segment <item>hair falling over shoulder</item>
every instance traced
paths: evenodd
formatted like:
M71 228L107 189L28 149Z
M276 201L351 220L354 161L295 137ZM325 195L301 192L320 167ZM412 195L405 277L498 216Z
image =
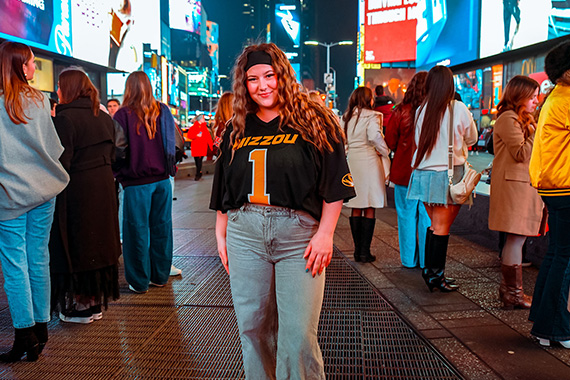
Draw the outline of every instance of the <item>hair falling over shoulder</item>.
M38 106L42 100L42 93L29 85L24 72L23 65L33 58L32 50L26 45L21 43L6 41L0 45L0 89L1 93L4 97L6 112L13 123L18 124L27 124L29 117L24 113L27 106L27 101L33 101Z
M336 142L345 141L337 119L331 110L327 108L322 104L309 99L308 95L301 91L293 69L284 53L273 43L264 43L256 45L252 45L245 48L238 58L233 69L233 87L234 97L233 108L234 116L232 120L233 131L230 137L230 144L244 136L246 118L248 114L256 113L259 108L249 95L246 82L247 77L245 69L249 54L254 51L263 51L270 55L272 60L272 66L278 79L278 103L280 119L280 126L289 126L298 132L304 140L314 144L318 150L322 152L334 150L328 138Z
M224 92L220 98L217 105L216 112L214 118L214 124L216 130L220 128L224 129L228 121L232 118L233 114L233 110L232 105L233 105L234 97L233 93L229 92Z
M145 127L149 139L154 139L157 129L157 120L160 114L160 103L154 98L151 83L146 73L142 71L135 71L129 75L126 82L123 103L122 107L126 107L136 114L141 122ZM137 124L136 132L140 135L140 126Z
M540 88L539 82L527 76L517 75L509 80L509 81L505 87L502 98L497 106L498 116L507 111L511 110L517 113L519 122L526 139L536 128L536 123L532 114L526 111L525 102L532 98L536 90Z

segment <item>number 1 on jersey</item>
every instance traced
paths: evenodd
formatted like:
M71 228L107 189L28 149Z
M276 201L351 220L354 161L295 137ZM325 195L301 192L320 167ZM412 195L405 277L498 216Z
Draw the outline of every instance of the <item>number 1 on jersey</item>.
M269 194L267 194L266 183L266 165L267 149L255 149L249 153L249 161L253 163L252 178L252 193L248 194L248 199L250 203L265 204L269 205Z

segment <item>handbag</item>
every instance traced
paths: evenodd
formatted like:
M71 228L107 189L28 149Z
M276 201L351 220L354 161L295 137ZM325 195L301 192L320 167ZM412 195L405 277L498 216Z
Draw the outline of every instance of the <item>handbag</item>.
M454 110L453 106L454 102L452 100L450 108L449 138L448 153L448 167L449 189L449 195L454 203L458 204L462 204L466 202L481 178L481 174L472 168L472 166L465 160L463 177L458 183L454 184L452 183L453 173L453 159L454 137L453 118L454 114Z

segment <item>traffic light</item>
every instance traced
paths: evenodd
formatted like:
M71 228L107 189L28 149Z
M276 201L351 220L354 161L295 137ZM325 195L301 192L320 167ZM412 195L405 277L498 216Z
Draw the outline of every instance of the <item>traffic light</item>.
M321 93L320 96L320 97L324 103L326 101L326 97L327 97L325 93Z

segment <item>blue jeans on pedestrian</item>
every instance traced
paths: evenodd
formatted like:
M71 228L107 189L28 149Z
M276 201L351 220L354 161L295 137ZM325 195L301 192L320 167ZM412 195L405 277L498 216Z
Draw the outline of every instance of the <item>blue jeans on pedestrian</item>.
M52 224L55 204L55 198L14 219L4 221L0 221L0 258L4 280L4 286L14 327L20 329L34 326L37 321L41 323L50 321L50 279L48 243Z
M173 253L172 210L172 196L170 180L166 179L149 184L124 187L123 243L123 254L126 280L136 291L147 291L150 282L160 285L166 284L169 277Z
M422 202L416 199L407 199L406 195L408 191L408 186L395 185L394 189L395 205L397 213L399 246L402 265L411 268L416 267L419 263L420 268L424 268L425 254L425 244L427 228L432 225L429 217Z
M570 340L570 315L568 301L570 285L570 196L543 196L542 198L548 209L549 241L548 249L541 264L534 291L532 306L530 311L529 320L534 322L531 334L540 338L556 341Z
M245 372L247 379L325 379L322 355L317 339L317 330L324 292L325 272L314 277L305 270L306 261L303 257L305 249L318 228L318 222L307 213L290 209L246 204L239 209L229 211L226 240L232 296L240 334Z

